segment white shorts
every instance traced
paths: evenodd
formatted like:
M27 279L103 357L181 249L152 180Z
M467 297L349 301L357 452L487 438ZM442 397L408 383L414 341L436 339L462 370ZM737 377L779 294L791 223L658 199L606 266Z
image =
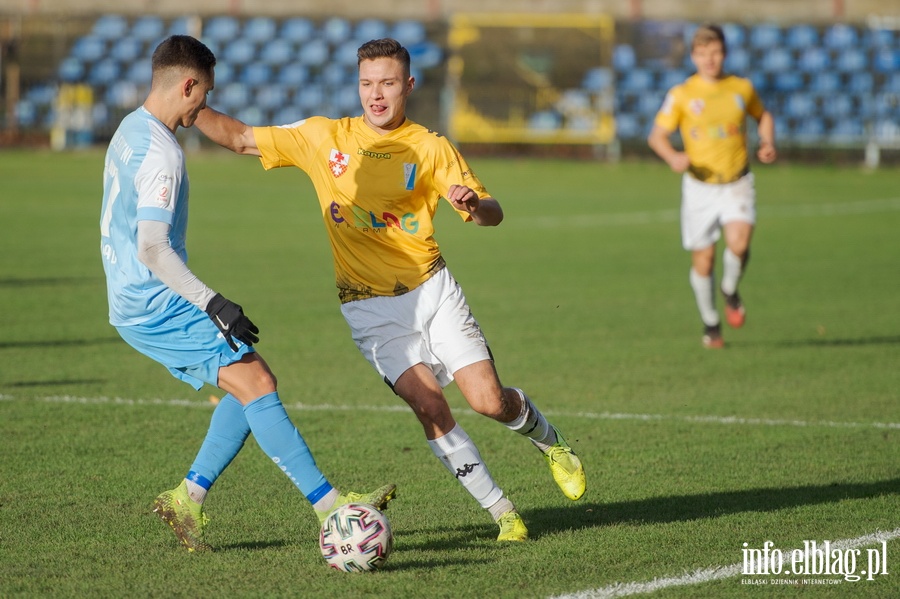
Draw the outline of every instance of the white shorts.
M431 368L442 387L453 381L453 373L468 365L491 358L486 340L466 301L460 286L446 267L412 291L399 296L370 298L342 304L341 311L351 329L353 339L364 356L391 387L401 375L412 366L422 363Z
M723 184L712 184L699 181L687 173L682 178L681 228L683 248L690 251L703 249L715 244L720 239L720 228L728 222L739 221L755 224L756 219L754 174L749 173L734 182Z

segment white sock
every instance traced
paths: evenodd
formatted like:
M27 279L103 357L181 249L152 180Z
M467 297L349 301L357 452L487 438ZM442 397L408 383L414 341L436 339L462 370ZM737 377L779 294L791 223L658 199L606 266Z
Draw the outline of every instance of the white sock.
M714 276L702 277L691 267L689 277L691 286L694 292L701 319L706 326L714 326L719 324L720 320L718 312L715 305L714 282Z
M335 488L332 489L312 505L313 509L318 512L322 512L328 510L333 506L337 499L339 494L338 490Z
M503 493L493 480L474 443L458 423L450 432L443 436L428 442L433 452L464 487L478 502L483 508L488 509L502 499Z
M515 507L511 501L507 497L502 497L499 501L489 507L488 510L494 520L497 521L501 516L510 511L515 509Z
M521 411L518 417L505 425L511 430L529 438L541 451L545 451L557 441L556 433L544 416L521 389L512 388L520 396L522 403Z
M187 489L189 497L194 501L201 504L204 502L207 495L207 489L193 481L188 479L185 479Z
M723 293L727 295L731 295L735 293L737 289L738 283L742 275L743 267L743 261L735 254L730 249L726 247L723 253L723 270L721 288Z

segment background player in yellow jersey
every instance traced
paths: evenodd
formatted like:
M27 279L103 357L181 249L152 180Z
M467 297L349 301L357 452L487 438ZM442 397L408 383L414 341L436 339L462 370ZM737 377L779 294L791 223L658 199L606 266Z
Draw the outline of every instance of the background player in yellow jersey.
M501 223L503 211L448 139L405 118L407 100L414 87L408 51L393 39L370 40L358 50L359 90L363 116L338 119L314 117L283 127L253 127L206 107L195 123L210 139L238 153L259 156L265 169L293 165L305 171L313 182L331 244L342 311L359 349L394 392L407 402L419 420L432 451L499 525L499 541L524 541L529 533L513 504L493 480L475 444L454 419L442 389L454 379L472 409L529 438L545 457L555 480L565 495L575 501L585 492L585 470L572 449L521 390L501 385L486 340L436 243L432 219L442 196L464 220L488 227Z
M747 152L746 119L748 115L758 122L759 145L757 156L764 164L776 160L774 120L762 103L749 80L722 72L727 46L722 29L714 24L698 27L692 40L691 57L698 72L670 90L656 118L648 140L650 147L676 172L683 173L681 219L683 247L692 253L690 281L705 328L703 342L706 347L723 348L719 314L716 308L714 274L716 244L723 229L725 240L721 288L725 301L726 321L735 329L744 325L745 309L738 293L738 283L748 260L750 243L755 223L755 189ZM684 145L684 152L675 149L669 138L678 129Z

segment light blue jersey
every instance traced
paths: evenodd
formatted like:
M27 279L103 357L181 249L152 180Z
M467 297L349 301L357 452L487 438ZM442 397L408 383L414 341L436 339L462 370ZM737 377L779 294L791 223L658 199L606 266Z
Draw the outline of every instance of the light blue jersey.
M141 220L163 221L171 226L170 239L171 247L187 263L185 240L188 212L188 197L189 185L183 152L175 136L166 126L141 107L124 118L111 140L105 159L103 204L100 224L101 234L101 253L106 274L110 323L114 326L130 326L155 320L186 301L155 276L137 257L137 223Z

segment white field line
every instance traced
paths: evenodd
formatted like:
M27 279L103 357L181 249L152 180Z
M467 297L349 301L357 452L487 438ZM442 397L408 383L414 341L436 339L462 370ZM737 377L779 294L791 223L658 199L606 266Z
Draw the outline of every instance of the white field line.
M674 222L679 220L680 208L662 210L604 214L590 214L555 216L547 215L531 218L519 219L517 223L544 228L574 227L583 228L605 226L640 225ZM757 211L760 218L764 219L769 217L778 218L807 217L858 214L867 214L900 211L900 198L879 199L811 204L785 205L757 205Z
M621 582L594 589L568 594L554 596L550 599L604 599L646 594L673 587L693 585L740 576L743 571L743 563L736 563L725 566L716 566L696 570L677 576L657 578L646 582ZM854 538L830 542L831 549L843 552L871 546L895 539L900 538L900 527L891 531L873 533ZM783 556L791 555L794 550L782 550ZM864 579L852 584L866 584ZM805 553L805 547L798 550Z
M572 412L557 410L542 410L547 416L593 420L671 421L728 425L800 427L821 428L853 428L900 429L900 423L888 422L849 422L755 418L748 418L733 416L650 414L599 412ZM93 397L83 397L64 395L33 398L21 398L6 394L0 394L0 401L39 401L49 403L105 404L129 406L134 405L164 405L180 407L211 408L212 404L208 401L181 399L140 399ZM406 412L410 409L405 405L381 406L323 404L284 403L288 409L303 411L335 411ZM473 410L458 410L461 414L475 415Z

